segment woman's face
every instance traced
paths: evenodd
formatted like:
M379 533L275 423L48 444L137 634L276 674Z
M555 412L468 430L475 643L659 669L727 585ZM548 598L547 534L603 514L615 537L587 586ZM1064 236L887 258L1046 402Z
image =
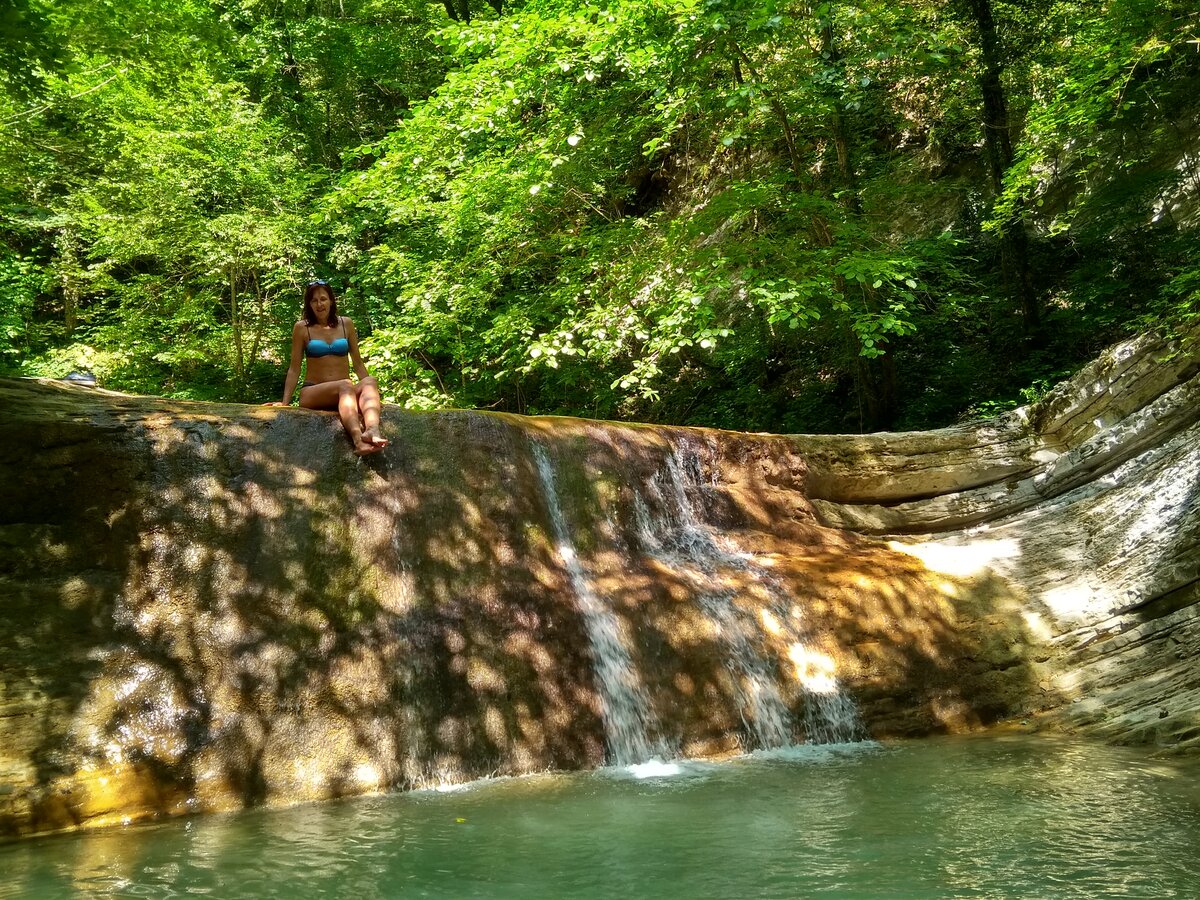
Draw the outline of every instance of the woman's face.
M332 300L330 292L326 289L322 287L317 289L312 295L310 303L312 309L318 320L323 323L327 323L330 311Z

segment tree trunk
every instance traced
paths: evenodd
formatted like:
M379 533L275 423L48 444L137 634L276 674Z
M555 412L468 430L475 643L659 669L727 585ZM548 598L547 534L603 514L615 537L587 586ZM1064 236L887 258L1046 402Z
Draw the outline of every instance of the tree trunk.
M264 316L265 295L260 282L256 268L251 274L251 280L255 298L254 319L252 327L250 348L248 358L252 365L259 357L264 329L265 314Z
M898 382L894 357L889 352L875 358L859 357L855 368L855 387L860 399L860 431L864 433L890 430L897 419L899 407Z
M68 336L72 335L77 326L78 307L80 298L79 269L76 238L69 231L65 230L61 233L60 270L60 281L63 293L65 331Z
M735 41L730 40L727 45L732 52L731 61L735 81L739 86L744 85L743 64L766 98L779 123L788 152L790 166L798 183L803 183L804 175L795 138L795 134L786 109L774 92L768 88L764 80L759 76L747 54Z
M852 142L838 97L831 97L832 112L830 119L830 127L837 156L840 185L839 198L844 206L855 215L861 215L863 210L853 161ZM830 65L836 65L840 60L840 54L834 40L832 16L826 16L821 27L821 38L823 55Z
M235 351L234 368L239 380L243 380L245 373L245 361L242 330L236 285L236 279L237 275L235 267L231 263L229 271L230 304L231 324Z
M983 67L979 80L983 104L983 127L985 151L995 196L1002 195L1004 175L1013 164L1014 156L1007 101L1002 79L1003 68L998 37L990 0L966 0L978 32ZM1028 245L1022 208L1018 204L1001 225L1001 267L1006 286L1021 308L1026 332L1034 332L1040 326L1040 311L1033 291L1028 256Z
M857 356L854 368L854 385L859 398L859 429L865 432L887 429L895 422L899 408L896 370L893 356L884 348L882 356L871 358ZM841 97L835 92L831 98L830 131L837 157L836 197L851 217L861 218L863 209L854 163L854 147L853 138L842 110ZM820 29L822 58L831 66L836 66L842 57L834 38L832 11L823 17ZM868 284L859 286L864 306L871 314L879 311L878 298ZM855 288L840 277L834 281L838 290L844 296Z
M469 0L442 0L445 9L450 19L457 22L459 21L469 24L471 19L469 4Z

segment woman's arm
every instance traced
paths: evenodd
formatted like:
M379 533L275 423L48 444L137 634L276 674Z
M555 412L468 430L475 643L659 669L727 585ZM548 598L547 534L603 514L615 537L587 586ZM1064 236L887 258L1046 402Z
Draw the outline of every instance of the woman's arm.
M282 401L273 401L265 405L277 406L289 406L300 376L305 338L305 330L301 322L296 322L293 329L290 365L286 374Z
M357 333L353 321L348 317L344 317L344 321L349 344L352 362L355 373L360 381L370 376L360 354Z

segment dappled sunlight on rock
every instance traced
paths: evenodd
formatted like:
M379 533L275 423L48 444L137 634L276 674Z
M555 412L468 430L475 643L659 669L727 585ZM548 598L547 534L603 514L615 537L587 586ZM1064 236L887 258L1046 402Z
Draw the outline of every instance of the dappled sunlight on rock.
M1200 475L1193 370L1176 356L1154 368L1134 353L1084 375L1142 398L1124 401L1114 389L1055 392L1036 409L927 435L786 437L466 412L385 414L390 447L366 462L353 457L332 414L138 399L32 382L0 383L10 414L1 436L28 458L27 478L2 485L11 519L0 522L0 578L8 589L0 620L0 767L12 789L0 796L0 829L9 834L442 784L481 776L597 766L614 758L613 708L632 703L640 745L663 755L717 754L826 737L835 697L852 696L866 730L875 737L972 729L1004 717L1052 710L1061 720L1121 739L1200 742L1195 571L1200 559ZM596 636L602 633L623 659L606 670Z
M768 609L759 609L759 616L763 627L770 635L778 637L783 634L783 627L774 613ZM798 614L798 610L793 606L793 610Z
M788 657L794 666L794 678L808 690L820 694L834 693L838 688L835 662L830 656L810 649L799 643L792 643L788 651Z
M957 545L934 542L912 543L891 540L886 544L890 549L911 555L922 561L929 569L962 578L984 574L995 567L996 561L1017 559L1020 554L1019 543L1014 539L990 539L974 536L970 541Z
M337 459L328 416L285 415L211 433L203 444L183 411L154 419L154 449L137 463L154 489L152 501L104 515L123 520L130 536L114 593L88 599L75 576L61 588L84 603L111 605L112 638L126 650L102 657L70 722L93 722L90 735L75 734L72 752L98 764L154 763L164 784L193 810L303 801L390 786L414 786L485 773L596 765L607 755L598 727L603 710L572 587L561 566L566 558L615 614L614 626L642 677L658 740L687 752L725 752L749 740L744 724L764 715L765 690L779 691L773 703L801 709L804 692L784 679L788 646L797 642L853 658L847 672L866 671L858 651L825 617L837 609L847 622L856 616L854 595L875 578L847 579L867 545L815 526L802 492L803 462L764 458L791 451L783 440L728 436L729 446L701 433L463 414L389 419L400 438L375 468ZM549 445L573 543L556 545L524 431ZM712 543L707 555L671 555L632 513L640 502L691 542ZM724 658L740 640L762 646L761 668L738 672ZM666 508L683 487L695 491L696 517ZM719 621L696 598L714 592L726 611ZM134 817L174 811L162 805L129 809ZM136 682L150 692L143 700L121 686ZM46 784L74 784L69 769ZM805 551L775 558L780 545ZM878 680L880 694L892 689L890 676ZM754 528L782 522L781 532Z

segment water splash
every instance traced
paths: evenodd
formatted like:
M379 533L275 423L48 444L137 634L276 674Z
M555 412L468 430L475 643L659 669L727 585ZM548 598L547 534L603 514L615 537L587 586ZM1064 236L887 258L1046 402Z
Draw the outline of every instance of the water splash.
M835 675L835 663L828 655L813 650L802 642L798 641L791 645L788 656L793 664L795 677L805 692L805 727L810 743L847 743L865 739L867 734L852 699L841 690Z
M678 762L664 762L657 760L652 760L647 762L635 764L625 767L624 771L636 779L673 777L680 774L685 770Z
M866 737L866 732L852 699L839 688L830 693L807 691L805 706L805 725L809 743L816 744L839 744L860 741Z
M777 620L787 621L794 602L752 556L737 549L733 543L704 524L704 512L697 499L705 489L717 486L715 465L708 468L713 474L706 480L700 453L714 453L712 446L698 446L685 440L674 446L663 465L648 482L648 490L659 514L654 516L646 499L636 492L634 498L635 527L644 550L677 572L690 574L699 592L698 600L727 650L727 665L740 692L744 727L756 748L776 748L791 744L792 715L779 691L776 671L778 663L759 652L757 637L762 633L756 620L734 602L734 592L721 588L715 576L722 570L748 574L770 598L770 611ZM840 690L831 663L818 680L798 678L805 695L805 729L809 743L845 743L861 740L866 734L851 698ZM802 642L795 642L792 653L816 657Z
M558 495L554 469L545 448L536 443L531 446L540 484L546 500L555 547L564 565L577 598L591 646L608 747L610 764L621 766L643 763L668 754L664 744L649 737L659 731L648 697L639 679L620 620L615 616L609 604L596 595L578 557Z

